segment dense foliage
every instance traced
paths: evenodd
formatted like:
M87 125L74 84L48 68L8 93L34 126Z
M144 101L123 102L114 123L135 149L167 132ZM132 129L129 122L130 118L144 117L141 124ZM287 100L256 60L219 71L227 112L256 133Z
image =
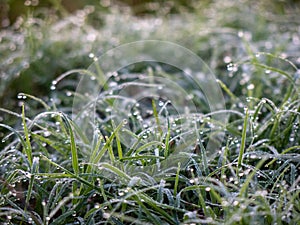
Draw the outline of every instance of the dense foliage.
M299 5L295 3L235 1L226 1L193 3L193 13L169 14L155 14L138 17L129 14L128 8L112 7L105 13L98 11L96 6L88 5L73 14L61 16L44 9L37 10L26 16L19 17L14 24L0 31L0 135L2 139L0 155L0 222L5 224L296 224L300 221L299 176L300 138L299 126L300 114L300 69ZM147 39L154 39L172 41L191 50L203 59L216 75L225 99L226 109L220 112L210 112L204 94L177 68L157 62L136 64L123 68L117 74L104 74L107 78L98 101L97 110L99 117L84 125L72 117L72 105L76 87L81 76L89 76L87 68L108 50L122 44ZM138 90L144 88L143 77L158 77L169 78L187 92L189 98L198 110L197 115L187 112L185 117L178 116L164 99L147 99L132 106L132 114L126 115L126 120L118 120L112 116L112 110L122 93L123 85L135 85ZM176 163L173 169L160 167L168 157L187 148L191 149L187 164ZM214 158L208 156L210 149L206 149L208 140L214 137L214 132L224 132L225 137ZM187 144L185 137L191 123L196 125L196 139ZM212 115L220 113L229 116L227 125L214 120ZM126 144L122 138L124 131L130 141L131 145ZM163 90L170 95L174 90ZM151 173L141 168L152 168ZM90 78L95 79L99 74L95 73Z

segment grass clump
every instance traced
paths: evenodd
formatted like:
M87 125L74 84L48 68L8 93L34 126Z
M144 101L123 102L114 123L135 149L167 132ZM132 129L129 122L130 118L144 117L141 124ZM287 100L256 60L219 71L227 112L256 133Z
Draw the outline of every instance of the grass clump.
M247 11L253 12L250 6L240 9L241 3L230 3L226 1L220 5L213 3L206 6L216 14L186 15L184 20L175 17L168 21L175 24L178 31L173 40L188 47L207 60L216 74L224 95L226 107L223 111L211 112L202 91L179 69L157 62L135 64L121 69L115 74L99 74L83 69L76 69L77 58L84 67L104 50L123 43L143 38L160 37L171 32L163 19L138 19L134 17L110 14L100 31L82 21L82 25L73 31L72 16L52 23L46 30L45 24L32 28L31 38L35 38L35 29L44 35L35 42L36 48L20 45L20 49L28 47L28 51L16 51L31 58L26 69L37 67L53 74L45 84L50 92L48 97L40 97L22 92L13 104L22 106L13 110L0 108L1 116L0 131L3 135L0 154L0 221L4 224L297 224L300 219L299 188L299 151L300 147L299 126L300 115L299 86L299 61L296 56L300 46L293 24L284 26L285 19L290 19L287 15L271 14L283 19L282 23L269 22L269 15L250 14L248 20L234 21L233 14L239 19ZM83 104L89 103L89 97L75 91L78 79L83 76L101 83L99 97L95 103L95 117L88 115L83 118L72 117L72 101L75 94L78 99L84 99ZM155 81L164 78L170 79L187 93L185 101L191 101L197 110L179 112L172 100L162 97L174 95L180 103L180 98L170 86L162 89L159 97L150 95L137 99L134 94L160 87ZM62 56L67 62L59 62L52 71L41 62L46 58L34 58L40 51L44 54L49 53L50 60ZM209 154L208 142L214 139L219 131L225 134L213 158ZM79 34L71 46L64 45L75 35L55 36L51 31L56 29ZM12 31L0 31L4 41L12 42L17 39L9 40L3 37L27 37L22 29L19 33ZM194 33L195 28L205 22L212 26L195 37L185 35ZM2 61L7 74L19 67L14 58L12 65ZM120 28L123 34L114 39L107 40L98 34L115 34ZM228 123L224 124L214 119L213 114L228 115ZM85 34L96 34L92 43L80 38ZM100 52L91 53L98 43L101 48ZM58 51L50 51L54 46L65 46ZM64 74L51 83L55 73ZM224 9L232 14L220 14L219 9ZM156 30L151 21L162 25ZM20 70L20 76L24 76L26 70ZM10 86L9 79L15 79L11 77L4 81ZM79 109L86 109L88 105L82 105ZM124 22L134 21L125 27ZM285 29L287 33L281 34L280 29ZM185 21L195 21L186 25ZM103 83L103 75L108 80ZM212 21L209 15L215 15ZM13 58L12 53L5 53ZM75 69L65 73L69 69Z

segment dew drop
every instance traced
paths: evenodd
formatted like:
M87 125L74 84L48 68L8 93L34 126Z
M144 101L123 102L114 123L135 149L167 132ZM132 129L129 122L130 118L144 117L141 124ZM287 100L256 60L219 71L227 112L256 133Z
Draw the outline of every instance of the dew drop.
M240 37L240 38L244 36L244 32L243 31L239 31L238 33L238 37Z
M255 85L253 84L249 84L247 87L248 90L253 90L255 87Z
M192 185L193 183L194 185L195 181L194 179L190 179L189 181Z
M225 56L223 59L224 62L226 63L230 63L232 60L230 56Z
M31 173L27 172L26 171L25 175L27 178L31 178Z
M44 137L48 137L52 134L51 133L50 131L46 131L43 133Z
M267 74L270 74L271 72L271 70L265 70L266 75Z
M231 72L236 72L238 69L236 64L230 63L227 65L227 70Z

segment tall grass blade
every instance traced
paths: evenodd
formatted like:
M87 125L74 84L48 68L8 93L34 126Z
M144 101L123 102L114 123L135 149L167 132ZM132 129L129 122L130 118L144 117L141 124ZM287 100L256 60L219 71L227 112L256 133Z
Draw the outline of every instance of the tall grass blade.
M25 141L26 145L24 147L25 152L28 158L28 160L31 167L32 165L32 149L30 140L29 135L29 131L27 127L25 114L25 106L23 103L22 108L22 120L24 132L25 137Z
M247 126L249 114L248 109L247 107L245 114L244 122L243 126L242 135L241 143L239 153L237 167L237 169L240 169L242 164L244 154L245 150L246 141L247 131Z
M64 121L69 132L70 138L70 143L72 159L72 164L73 170L76 176L78 176L79 172L78 157L78 155L76 145L74 133L68 118L67 117L67 116L62 113L61 114L61 115Z

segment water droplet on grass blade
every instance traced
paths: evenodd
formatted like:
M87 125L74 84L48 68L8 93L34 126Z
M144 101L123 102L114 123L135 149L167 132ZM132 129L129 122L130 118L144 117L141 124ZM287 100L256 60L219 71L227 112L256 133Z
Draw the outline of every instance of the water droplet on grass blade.
M271 72L271 70L267 70L269 69L265 70L266 75L267 74L270 74Z
M238 201L234 201L233 204L235 206L239 205L239 202Z
M31 173L27 172L26 171L25 175L27 178L31 178Z
M52 134L51 133L50 131L45 131L43 135L45 136L43 137L48 137Z
M248 90L253 90L255 87L255 85L253 84L249 84L247 87Z
M238 69L236 64L230 63L227 65L227 70L231 72L236 72L237 70Z
M190 179L189 181L192 185L193 183L194 185L195 181L194 179Z
M18 99L26 99L27 97L27 96L21 93L20 92L17 96Z
M66 93L66 97L67 95L68 97L72 95L72 92L71 91L67 91Z

